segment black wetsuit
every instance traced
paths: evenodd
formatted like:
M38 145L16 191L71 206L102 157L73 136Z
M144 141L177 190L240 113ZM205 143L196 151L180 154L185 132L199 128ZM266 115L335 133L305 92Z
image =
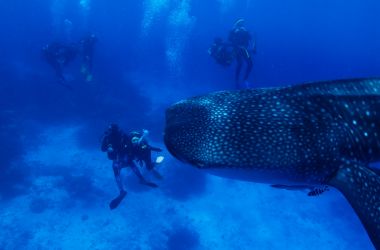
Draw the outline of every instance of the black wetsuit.
M135 143L132 143L132 139L136 136L139 140L142 136L143 135L141 133L131 132L129 135L131 146L132 149L129 156L131 159L139 161L141 163L145 163L145 165L148 170L152 170L154 166L154 164L151 159L151 152L153 151L159 152L163 151L159 148L150 146L146 140L142 139L140 143L139 144Z
M252 40L251 36L247 30L243 27L239 27L232 30L229 35L229 41L231 42L235 49L235 54L237 62L237 66L235 74L235 79L237 87L239 87L240 78L240 74L243 62L244 60L246 63L246 71L243 80L245 81L247 80L252 69L253 64L252 60L251 55L248 49L251 41Z
M215 59L218 64L225 66L229 66L232 62L234 58L234 55L233 46L230 44L225 43L221 41L215 41L211 46L208 51L210 55L211 56Z
M77 48L73 45L66 45L55 42L45 46L42 50L45 59L54 69L56 73L56 74L60 81L65 81L65 79L63 73L63 67L67 65L70 62L74 60L78 52Z
M135 160L146 163L144 164L149 170L153 169L154 165L151 160L151 150L160 151L162 150L150 146L145 142L143 142L138 145L132 143L132 138L137 134L131 134L127 135L120 130L116 130L108 131L104 137L102 142L101 149L103 152L107 152L109 160L113 160L113 169L115 178L120 191L124 191L121 180L120 173L121 169L129 166L138 177L143 184L147 184L150 186L156 186L155 184L147 182L142 175L139 170L134 161ZM110 147L113 150L109 150Z

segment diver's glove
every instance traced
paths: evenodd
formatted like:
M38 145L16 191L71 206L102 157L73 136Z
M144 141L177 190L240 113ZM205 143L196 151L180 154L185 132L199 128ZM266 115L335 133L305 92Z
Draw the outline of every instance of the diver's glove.
M138 141L138 145L141 145L143 141L144 141L146 136L148 136L149 132L148 130L144 129L142 131L143 134L142 135Z
M147 136L149 133L149 131L145 129L142 130L143 134L142 136Z

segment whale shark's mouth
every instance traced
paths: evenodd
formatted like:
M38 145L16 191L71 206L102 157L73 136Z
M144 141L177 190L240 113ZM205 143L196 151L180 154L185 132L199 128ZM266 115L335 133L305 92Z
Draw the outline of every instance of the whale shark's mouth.
M201 167L203 162L195 157L200 155L198 151L202 149L202 144L205 140L206 130L208 126L209 109L206 106L189 101L182 101L171 106L166 112L166 122L164 134L164 141L167 148L172 155L181 161Z

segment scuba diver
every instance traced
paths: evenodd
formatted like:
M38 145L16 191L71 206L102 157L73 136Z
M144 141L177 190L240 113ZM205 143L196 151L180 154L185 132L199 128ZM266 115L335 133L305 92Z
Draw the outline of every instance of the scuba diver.
M59 80L59 83L67 87L69 87L69 86L65 84L66 80L63 73L63 68L69 64L70 62L74 60L78 52L77 48L73 45L69 44L61 44L57 42L53 42L44 46L42 49L42 53L44 57L44 58L53 68L54 69Z
M217 63L221 65L226 67L230 65L235 57L234 52L234 48L232 44L223 42L223 38L216 38L215 37L214 42L208 50L209 55L214 58Z
M252 38L250 34L244 26L244 19L239 18L235 23L233 28L230 32L228 39L234 47L236 60L237 60L237 67L235 73L235 77L236 87L239 88L240 86L240 74L243 64L244 60L246 64L246 71L243 80L246 86L244 87L249 87L247 81L253 65L250 49L253 53L255 50L255 43L252 44Z
M94 34L90 34L81 40L80 43L82 50L82 62L81 71L84 75L87 82L88 82L92 81L93 77L92 73L93 61L94 47L97 40L96 36Z
M156 161L153 163L151 159L151 151L162 152L160 148L153 147L149 145L146 139L148 131L144 129L142 133L134 131L127 135L121 130L117 124L111 124L106 131L102 140L101 149L103 152L107 152L108 158L113 161L112 166L116 182L120 192L119 196L112 200L110 204L110 209L115 209L120 203L127 193L124 189L120 173L122 168L130 167L135 174L140 179L140 183L154 188L159 187L154 183L146 181L140 172L135 162L136 160L141 167L144 163L148 170L153 170L155 164L161 163L164 158L161 156L157 157Z

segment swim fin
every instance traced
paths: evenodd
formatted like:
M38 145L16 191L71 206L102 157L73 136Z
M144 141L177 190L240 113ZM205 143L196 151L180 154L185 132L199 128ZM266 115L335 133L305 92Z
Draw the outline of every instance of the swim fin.
M158 186L158 185L152 182L144 181L139 182L144 185L151 186L149 187L157 188Z
M126 191L121 191L119 195L114 199L110 202L109 206L111 210L112 210L118 207L122 200L123 200L127 193Z

